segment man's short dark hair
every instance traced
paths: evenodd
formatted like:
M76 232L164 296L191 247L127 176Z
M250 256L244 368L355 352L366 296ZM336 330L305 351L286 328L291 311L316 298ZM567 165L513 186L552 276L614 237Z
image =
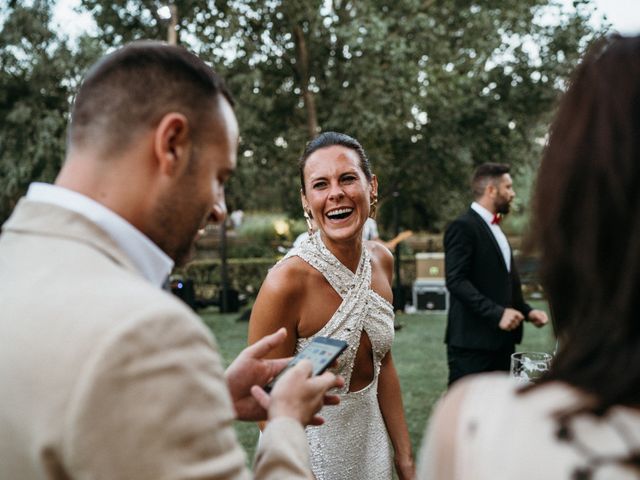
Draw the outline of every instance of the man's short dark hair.
M193 138L197 138L203 125L209 125L208 119L213 119L219 95L223 95L232 106L233 100L222 79L200 59L182 47L169 45L159 42L143 41L129 44L98 61L88 72L75 98L69 133L70 146L92 146L115 154L125 149L142 129L153 128L169 112L183 113L189 121Z
M488 162L478 166L474 172L471 183L472 190L474 198L478 199L482 196L489 182L498 180L505 174L510 173L510 165L499 163Z

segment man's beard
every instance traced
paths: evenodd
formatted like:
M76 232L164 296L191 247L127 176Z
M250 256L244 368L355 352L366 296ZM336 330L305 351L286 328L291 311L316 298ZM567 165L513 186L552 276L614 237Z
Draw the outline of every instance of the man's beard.
M511 202L505 199L500 199L500 202L495 205L496 209L496 213L498 213L504 215L508 214L510 211Z
M168 256L172 258L177 266L181 266L191 260L195 252L195 243L199 231L205 222L208 211L206 206L199 208L190 196L190 190L183 185L158 200L153 216L154 234L151 238ZM191 182L186 179L186 186Z
M195 245L198 232L199 228L197 228L193 234L186 235L180 240L182 240L176 247L173 253L172 257L174 258L175 264L177 267L183 266L193 258L195 254Z
M199 228L202 222L202 216L197 217L193 213L188 217L190 205L184 205L182 202L169 199L160 203L154 213L156 219L154 223L156 227L152 240L174 261L176 266L182 266L192 258L195 251L195 242Z

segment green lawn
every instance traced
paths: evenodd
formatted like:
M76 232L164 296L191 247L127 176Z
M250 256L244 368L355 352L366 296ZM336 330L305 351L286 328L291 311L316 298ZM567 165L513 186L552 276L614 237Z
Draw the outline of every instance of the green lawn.
M403 326L396 334L393 350L394 360L400 378L406 415L414 451L417 452L427 419L435 402L445 390L447 374L445 348L443 340L446 316L438 314L420 314L404 315L397 316L397 322ZM223 356L228 363L246 344L247 323L236 321L238 314L224 315L204 311L200 312L204 321L214 332ZM544 351L551 352L555 346L550 325L540 330L527 323L525 327L524 343L517 350ZM249 459L253 457L258 430L254 424L237 422L237 431L241 442L248 453ZM545 308L547 304L537 303L536 308Z

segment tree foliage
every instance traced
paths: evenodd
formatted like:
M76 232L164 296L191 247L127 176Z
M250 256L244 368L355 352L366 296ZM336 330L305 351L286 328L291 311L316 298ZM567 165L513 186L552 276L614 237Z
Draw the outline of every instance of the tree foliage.
M52 0L36 0L32 2L13 2L4 13L5 17L0 29L0 91L0 202L0 219L6 218L32 181L52 181L60 167L64 154L65 136L70 100L80 78L89 62L99 55L90 39L83 39L74 53L66 44L63 37L50 30Z
M238 172L229 187L229 208L284 210L299 216L300 209L297 159L306 141L318 131L338 130L360 139L380 180L381 221L389 227L395 201L404 227L438 230L468 202L467 180L474 165L490 160L508 162L525 173L535 170L550 113L557 97L584 48L599 32L589 26L590 0L579 0L570 13L550 0L489 0L478 3L460 0L358 0L174 0L178 12L179 40L222 72L235 96L242 135ZM138 38L166 38L167 25L158 14L161 0L81 0L98 23L100 47L107 49Z

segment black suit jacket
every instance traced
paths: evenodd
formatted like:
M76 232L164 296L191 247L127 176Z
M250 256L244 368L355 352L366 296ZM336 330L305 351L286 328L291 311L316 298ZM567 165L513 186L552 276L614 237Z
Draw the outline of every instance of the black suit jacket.
M470 208L467 212L460 216L449 225L444 235L446 285L450 293L450 305L445 340L448 345L467 348L491 350L501 349L520 342L522 338L522 325L512 331L504 331L498 326L505 307L511 307L520 311L526 318L532 308L523 301L519 276L512 255L511 262L511 272L508 271L498 244L489 227L479 214Z

